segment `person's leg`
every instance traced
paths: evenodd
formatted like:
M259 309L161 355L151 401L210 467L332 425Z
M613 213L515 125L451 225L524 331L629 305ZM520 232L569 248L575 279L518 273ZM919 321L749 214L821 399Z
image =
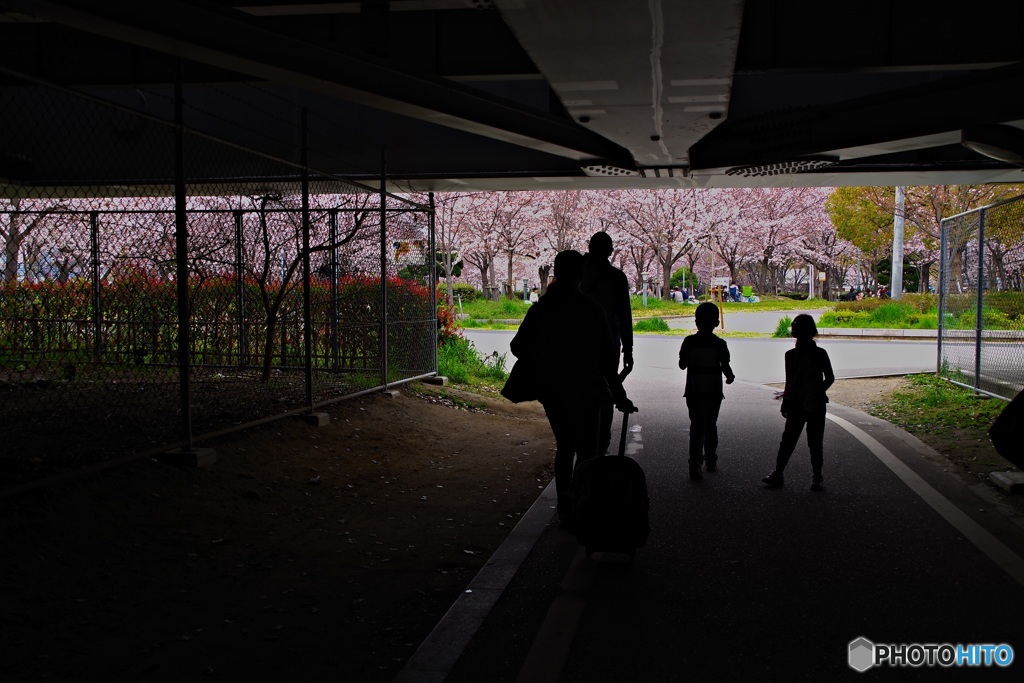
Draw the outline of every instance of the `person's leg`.
M611 434L611 430L614 411L614 405L612 399L609 397L600 401L599 412L599 440L597 446L597 454L603 454L608 453L610 448L612 439Z
M807 420L807 415L801 409L795 409L791 411L786 419L784 430L781 440L776 462L776 471L781 474L787 465L790 458L798 442L801 433Z
M688 458L689 474L692 479L701 479L700 469L703 457L706 423L704 403L701 399L694 397L687 397L686 402L690 423Z
M715 471L717 467L718 454L717 452L719 441L717 426L717 422L720 410L722 400L709 398L705 403L705 407L704 418L705 422L704 433L704 457L708 471Z
M777 455L775 470L761 480L771 487L783 486L784 481L783 472L794 450L806 420L806 415L801 409L791 409L788 415Z
M812 482L817 490L823 480L822 472L823 464L823 442L826 414L823 408L821 411L809 414L807 421L807 441L810 452L813 476Z
M558 514L568 514L569 501L568 494L573 472L573 462L576 448L573 424L567 407L563 401L545 401L543 405L556 442L555 463L555 482L558 499Z
M605 452L600 449L602 422L602 402L591 397L587 397L576 402L570 407L573 435L573 439L576 458L576 467L580 463L603 454Z

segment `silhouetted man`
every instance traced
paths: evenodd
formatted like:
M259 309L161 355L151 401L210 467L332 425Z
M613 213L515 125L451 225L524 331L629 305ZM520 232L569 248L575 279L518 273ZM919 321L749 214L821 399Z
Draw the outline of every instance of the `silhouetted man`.
M568 496L574 465L598 455L598 429L601 405L607 400L624 412L635 412L635 408L628 398L617 375L607 362L607 323L601 305L580 290L584 257L578 251L561 251L554 260L554 280L537 303L531 306L510 345L512 354L535 368L542 403L556 439L555 474L559 514L564 522L570 510Z
M618 372L620 350L622 354L623 372L627 374L633 368L633 337L629 282L625 274L610 263L609 259L613 252L613 243L609 234L603 231L594 234L590 239L581 289L599 302L605 311L609 343L605 361L613 374ZM609 399L602 403L598 449L598 453L605 453L610 446L613 405Z

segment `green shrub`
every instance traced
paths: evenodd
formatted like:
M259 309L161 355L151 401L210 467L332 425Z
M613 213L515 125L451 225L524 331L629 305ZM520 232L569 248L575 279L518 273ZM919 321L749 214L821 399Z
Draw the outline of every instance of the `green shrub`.
M870 311L859 310L839 309L823 313L818 322L818 326L823 328L852 327L865 327L870 325Z
M902 296L901 302L913 306L919 313L936 313L938 305L938 295L930 293L919 294L917 293L907 293Z
M470 284L462 282L455 282L453 285L453 298L458 306L458 297L460 297L463 304L473 301L479 300L483 298L483 293ZM444 300L447 292L447 283L442 279L438 286L438 300Z
M463 311L472 318L479 320L508 319L522 319L531 304L516 299L512 300L504 299L497 301L491 301L480 299L464 304Z
M984 294L984 304L1005 314L1009 320L1015 320L1024 317L1024 293L1017 291L991 291Z
M778 338L786 338L791 336L791 330L792 318L787 315L779 319L776 329L773 333L773 337Z
M666 321L659 317L652 317L635 320L633 327L634 331L641 332L668 332L670 329Z
M916 318L917 310L913 305L896 301L897 302L882 300L886 302L881 304L869 313L871 326L894 328L902 327L907 320L912 316Z
M866 298L858 301L843 301L835 303L835 311L871 312L889 300L886 299Z
M438 373L453 382L463 384L470 383L472 379L502 382L508 377L505 367L506 357L503 353L484 357L469 340L462 337L452 337L438 348Z
M659 298L653 295L648 295L647 300L647 306L643 306L643 300L642 296L631 296L631 309L634 313L634 317L639 313L645 313L649 314L654 312L675 315L683 311L693 309L683 309L689 304L682 304Z

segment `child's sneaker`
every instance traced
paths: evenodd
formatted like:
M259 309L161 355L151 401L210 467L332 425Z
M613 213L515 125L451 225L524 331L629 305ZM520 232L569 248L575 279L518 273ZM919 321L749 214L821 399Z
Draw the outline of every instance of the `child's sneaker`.
M778 488L784 485L783 475L776 471L774 471L762 479L763 483L767 484L769 488Z
M822 475L813 475L811 487L811 491L819 492L823 490L823 479Z
M717 457L712 458L707 458L706 461L705 468L707 472L715 472L717 469Z

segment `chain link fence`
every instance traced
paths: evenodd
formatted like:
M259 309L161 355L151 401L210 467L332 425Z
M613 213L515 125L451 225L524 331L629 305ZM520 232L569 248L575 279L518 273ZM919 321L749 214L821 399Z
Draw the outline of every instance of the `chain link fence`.
M1024 388L1024 196L942 220L939 301L939 374L955 383L998 397L1010 399Z
M280 130L270 146L285 158L239 144L255 135L190 109L190 102L207 102L211 93L196 85L161 91L73 91L4 70L0 87L0 273L0 403L5 443L0 456L0 486L11 485L127 455L192 446L194 441L279 416L309 412L324 404L436 372L436 318L432 207L317 171L308 165L308 114L281 107L295 128Z

